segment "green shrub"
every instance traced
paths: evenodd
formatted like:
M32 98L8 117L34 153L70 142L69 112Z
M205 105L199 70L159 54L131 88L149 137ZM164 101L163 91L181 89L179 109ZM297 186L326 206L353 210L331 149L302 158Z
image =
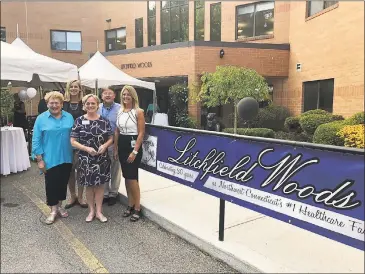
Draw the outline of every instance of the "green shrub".
M339 146L344 146L344 140L339 136L337 134L342 128L346 126L346 120L344 121L336 121L320 125L316 130L313 136L313 143L332 145Z
M254 120L247 123L251 126L249 127L260 128L266 128L271 129L275 131L282 130L284 129L284 123L286 119L286 118L290 116L290 114L289 110L285 107L281 106L270 105L266 107L259 109L258 115L253 119Z
M190 117L191 116L185 115L181 115L176 117L176 123L179 127L190 128L196 129L197 127L197 121Z
M320 125L328 123L333 121L332 116L331 114L327 113L325 114L311 114L301 115L300 120L300 125L301 127L307 134L312 135Z
M312 136L305 133L306 132L297 133L293 132L289 132L277 131L279 132L275 132L275 139L289 140L293 141L304 142L312 142Z
M286 129L290 132L295 132L299 133L302 132L302 129L300 125L300 117L296 116L297 117L290 117L286 118L284 125Z
M237 134L240 135L252 136L268 138L274 138L275 134L275 133L272 129L264 128L238 128L237 130ZM228 133L234 133L234 129L232 128L227 128L223 130L223 132Z
M354 115L347 119L345 120L347 120L349 125L353 125L364 124L365 117L364 116L364 112L360 112L355 114Z
M316 114L321 115L325 115L330 114L330 113L324 110L320 109L316 109L314 110L310 110L305 112L300 115L302 117L309 115Z
M332 121L340 121L344 120L344 117L341 115L332 115Z

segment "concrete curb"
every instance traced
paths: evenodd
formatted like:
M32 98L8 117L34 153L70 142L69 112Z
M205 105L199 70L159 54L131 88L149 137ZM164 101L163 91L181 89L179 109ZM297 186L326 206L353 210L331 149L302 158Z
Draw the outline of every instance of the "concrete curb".
M157 213L147 208L141 204L143 216L154 222L171 233L172 233L192 244L201 250L207 253L213 257L220 260L224 262L231 267L238 271L242 273L265 273L256 267L249 263L241 260L232 254L221 249L184 229L184 228L172 222L161 216ZM127 197L119 192L118 199L123 205L127 205Z

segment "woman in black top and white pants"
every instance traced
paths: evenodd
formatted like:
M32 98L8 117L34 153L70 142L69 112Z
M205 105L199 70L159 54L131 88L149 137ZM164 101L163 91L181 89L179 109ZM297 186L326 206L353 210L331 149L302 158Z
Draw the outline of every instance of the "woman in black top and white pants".
M74 120L81 116L85 114L82 103L83 94L81 85L78 80L74 80L67 83L65 94L65 100L63 106L63 110L69 112L73 116ZM78 150L74 148L73 153L73 162L72 171L69 179L68 186L71 196L65 207L67 209L72 207L75 205L79 204L81 207L86 208L89 206L84 202L83 197L83 193L84 187L79 185L78 188L78 194L76 197L76 181L75 170L77 166L78 156Z
M130 86L125 86L122 90L121 107L118 114L114 139L114 153L115 158L119 158L126 187L128 199L128 207L122 216L127 217L131 215L130 221L138 221L141 215L140 202L140 191L138 179L138 171L142 157L142 146L145 130L145 120L143 110L139 108L139 103L137 94L134 88Z

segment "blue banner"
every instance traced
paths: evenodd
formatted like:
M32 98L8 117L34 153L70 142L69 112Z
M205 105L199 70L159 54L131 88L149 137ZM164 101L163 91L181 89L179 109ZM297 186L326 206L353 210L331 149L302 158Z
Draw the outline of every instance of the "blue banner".
M304 147L302 143L285 142L281 143L271 139L237 137L226 134L218 134L180 129L147 125L143 151L142 168L159 175L209 194L302 228L353 247L364 250L364 152L356 150L349 150L315 146Z

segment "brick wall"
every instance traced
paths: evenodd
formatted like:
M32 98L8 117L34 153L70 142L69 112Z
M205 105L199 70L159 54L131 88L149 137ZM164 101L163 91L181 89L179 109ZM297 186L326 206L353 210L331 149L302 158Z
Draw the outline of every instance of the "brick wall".
M27 2L27 5L23 2L1 2L1 26L6 28L7 42L11 43L16 38L17 24L18 22L20 38L29 46L37 52L54 58L80 66L84 64L89 58L89 54L96 51L97 40L99 40L99 48L104 49L104 25L100 24L101 14L100 2ZM51 50L50 33L50 29L59 30L67 30L82 31L82 52L60 52ZM27 25L25 19L28 16Z
M309 20L305 19L306 7L305 1L296 3L290 10L290 43L291 47L289 68L288 89L282 94L278 95L293 113L297 114L301 112L302 108L302 83L306 81L334 78L334 95L333 112L347 117L357 112L364 110L364 3L360 2L340 1L337 7ZM302 71L297 73L296 69L296 63L302 63Z

